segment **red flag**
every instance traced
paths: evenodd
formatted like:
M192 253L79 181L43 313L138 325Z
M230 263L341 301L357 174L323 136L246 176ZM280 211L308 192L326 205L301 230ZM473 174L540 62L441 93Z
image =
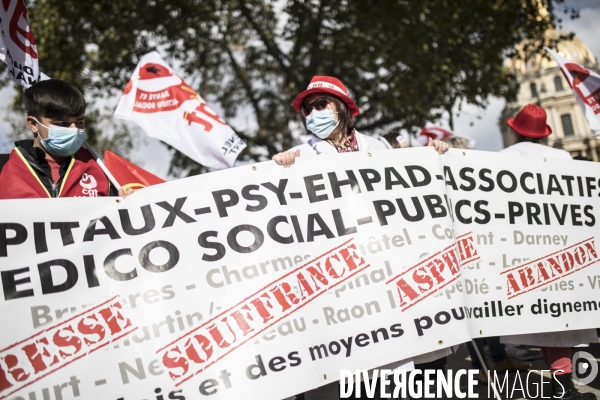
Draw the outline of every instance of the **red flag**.
M105 150L104 155L104 163L109 170L114 176L125 191L129 188L136 190L149 186L165 182L164 180L108 150Z
M436 140L443 140L451 138L455 136L453 132L448 129L438 126L429 125L423 128L422 129L419 135L419 140L423 145L427 145L429 138Z

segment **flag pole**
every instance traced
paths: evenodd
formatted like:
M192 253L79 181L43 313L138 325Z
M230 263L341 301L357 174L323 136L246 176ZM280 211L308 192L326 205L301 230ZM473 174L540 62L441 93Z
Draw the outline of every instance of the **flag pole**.
M84 141L83 146L92 156L97 163L104 172L113 185L114 186L119 190L123 187L118 183L116 179L108 169L101 159L99 158L97 154L91 147L88 143Z
M496 399L498 400L502 400L499 393L498 393L495 382L495 379L490 382L491 376L487 368L487 365L480 352L477 344L474 338L471 341L474 348L477 356L486 376L488 377L488 387L491 385ZM488 389L488 393L489 393L489 389Z

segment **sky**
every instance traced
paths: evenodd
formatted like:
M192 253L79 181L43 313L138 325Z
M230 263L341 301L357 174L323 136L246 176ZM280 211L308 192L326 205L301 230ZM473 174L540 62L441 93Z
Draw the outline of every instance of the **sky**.
M496 151L503 148L498 121L505 104L503 99L490 97L488 105L485 109L466 104L464 104L459 116L455 118L455 132L476 139L475 149L479 150ZM600 59L600 23L600 0L567 0L564 5L580 10L580 18L573 20L564 15L561 29L568 32L572 32L585 43L596 57ZM163 178L167 179L170 156L165 146L158 141L147 136L132 123L131 128L136 134L138 146L131 155L131 161L138 163L142 167ZM0 153L5 153L11 150L12 144L6 136L10 130L10 126L5 120L8 106L14 94L12 87L0 89ZM231 125L242 126L247 123L248 116L240 115ZM435 123L447 127L447 121L442 120ZM115 107L118 99L113 99ZM213 107L218 113L219 107Z
M500 130L498 123L500 115L505 105L504 99L490 97L488 106L484 109L470 105L463 106L460 116L455 119L455 132L476 139L475 149L480 150L497 151L503 148ZM597 59L600 58L600 24L600 0L567 0L564 5L580 10L580 15L579 19L571 20L568 16L562 17L563 21L561 31L572 32L588 46ZM445 121L441 121L437 123L445 126Z

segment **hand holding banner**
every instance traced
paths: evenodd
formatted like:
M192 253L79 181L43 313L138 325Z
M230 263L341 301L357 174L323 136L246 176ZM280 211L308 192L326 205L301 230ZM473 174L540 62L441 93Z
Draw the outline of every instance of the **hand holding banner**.
M481 337L596 328L600 319L598 238L600 170L599 164L565 161L452 149L441 157L429 148L298 158L290 169L267 162L151 186L126 198L59 199L52 202L53 214L46 213L48 199L6 200L0 206L0 277L3 299L0 312L13 325L0 327L0 400L14 393L25 399L32 393L66 387L84 398L123 398L129 400L159 397L189 399L210 395L213 399L254 398L278 400L337 380L341 370L370 369Z
M431 148L408 151L399 164L394 151L377 152L377 158L360 152L331 157L301 158L291 170L270 162L226 170L147 187L118 202L111 198L81 199L72 198L53 203L53 214L44 213L47 203L30 204L24 214L22 201L5 201L0 208L0 269L4 299L0 304L0 312L19 327L0 334L0 373L32 365L18 343L38 332L79 314L118 294L123 306L122 313L136 330L116 342L105 345L107 350L92 353L38 381L7 372L7 378L23 398L50 385L79 380L81 398L150 399L158 386L166 399L172 391L187 399L208 396L224 399L247 397L278 400L339 379L339 369L374 368L432 350L439 350L470 339L463 299L458 296L450 300L439 296L459 273L457 259L463 260L460 247L454 257L453 237L432 238L431 228L451 232L452 223L443 194L446 185L432 174L441 174L439 158ZM410 271L410 284L418 291L429 288L426 299L401 312L398 285L386 282L419 262L424 252L434 256ZM84 354L60 340L67 335L61 327L60 339L45 346L50 354ZM17 349L18 366L3 364L1 349ZM103 322L87 319L83 330L108 329ZM75 332L72 340L100 340L100 336ZM0 399L11 390L0 391Z

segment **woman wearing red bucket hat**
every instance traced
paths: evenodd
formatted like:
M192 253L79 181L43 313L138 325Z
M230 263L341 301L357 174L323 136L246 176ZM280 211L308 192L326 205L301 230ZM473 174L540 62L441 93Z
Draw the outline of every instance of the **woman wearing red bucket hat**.
M379 140L363 135L356 131L353 118L360 114L358 106L348 95L345 85L336 78L328 76L314 76L306 90L300 93L291 105L299 114L303 124L308 131L312 133L312 137L304 144L295 147L290 150L275 155L272 160L285 167L289 167L300 154L305 155L333 154L338 153L360 151L385 150L386 148ZM447 144L440 141L430 141L429 145L434 147L442 155L448 148Z
M542 107L532 104L528 104L517 114L515 118L509 118L506 122L515 134L515 144L501 151L503 154L512 154L538 156L553 158L572 159L569 153L563 150L553 148L540 144L541 139L552 134L552 129L546 124L546 112Z
M505 336L501 337L501 343L541 347L546 362L550 367L551 375L553 375L552 386L554 398L561 398L565 400L592 400L597 397L591 393L580 393L575 387L571 379L572 375L572 362L571 357L572 347L597 342L598 336L595 329L585 329L572 331L553 332ZM570 154L564 150L552 148L540 143L541 139L552 134L552 130L546 123L546 113L543 108L529 103L513 118L508 119L507 123L516 135L516 143L500 152L504 154L512 154L572 160Z

